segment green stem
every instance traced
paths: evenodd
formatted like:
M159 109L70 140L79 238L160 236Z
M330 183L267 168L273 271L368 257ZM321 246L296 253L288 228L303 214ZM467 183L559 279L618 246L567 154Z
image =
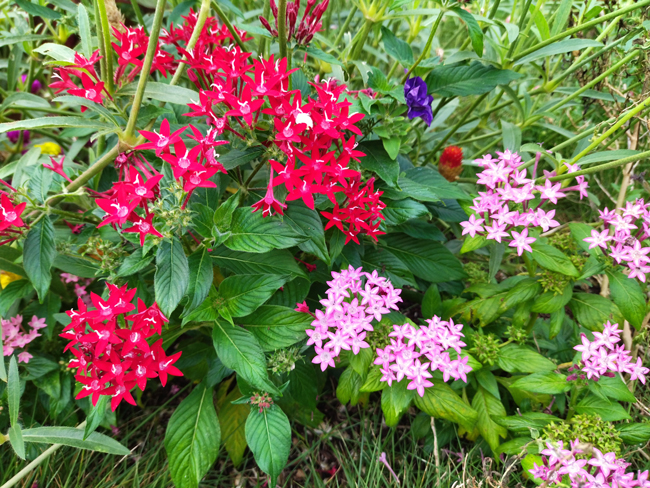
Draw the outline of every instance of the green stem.
M600 24L611 19L619 17L642 7L650 5L650 0L642 0L630 6L615 11L592 20L576 27L566 30L559 34L539 43L515 56L512 60L514 62L544 47L571 36L576 33Z
M267 40L265 36L260 36L260 40L258 46L258 54L266 58L266 40ZM264 4L262 16L268 20L270 13L270 1L265 1Z
M554 182L589 174L626 165L627 164L639 160L650 158L650 151L646 151L641 153L611 162L570 173L565 174L549 178L550 181ZM536 181L544 180L546 178L541 178ZM576 156L575 162L578 158Z
M286 24L286 14L287 0L279 0L278 5L278 31L279 51L279 55L280 59L287 58L287 47Z
M139 23L143 28L146 35L149 36L149 33L145 24L145 22L142 13L138 4L137 0L130 0L132 7L133 8Z
M417 60L415 62L403 77L402 82L403 84L407 80L409 76L425 58L428 54L434 37L442 19L444 15L444 11L441 9L439 14L434 24L431 29L431 31L425 46Z
M158 0L157 2L152 29L150 34L148 46L140 75L136 92L134 98L130 116L127 125L124 137L128 143L133 137L139 111L143 100L147 82L150 73L151 67L158 45L158 40L166 4L166 0Z
M210 11L211 0L202 0L200 9L195 27L186 48L188 51L193 49L197 42L200 36ZM178 67L169 85L176 85L183 73L186 63L180 62ZM183 61L187 59L183 56Z
M333 44L336 48L337 47L348 28L354 16L358 10L357 6L352 6L348 15L348 16L344 22L343 26L341 27Z
M355 38L356 42L354 43L352 51L350 54L350 60L354 60L358 59L362 51L369 33L371 29L374 24L373 20L366 18L363 25L361 29Z
M220 6L214 1L212 3L212 7L215 11L220 19L226 26L233 37L234 41L240 48L242 52L248 52L244 45L239 35L228 18L224 13Z
M97 0L97 4L99 11L99 17L100 17L103 42L104 46L104 54L106 57L106 78L104 81L107 85L108 92L112 94L114 91L113 68L113 49L111 43L110 27L108 21L105 3L105 0Z
M99 8L97 0L95 0L94 4L96 13L95 18L95 23L97 34L98 41L100 52L100 72L101 78L107 87L109 86L108 81L107 60L105 44L101 41L103 38L103 32L101 20L99 13Z

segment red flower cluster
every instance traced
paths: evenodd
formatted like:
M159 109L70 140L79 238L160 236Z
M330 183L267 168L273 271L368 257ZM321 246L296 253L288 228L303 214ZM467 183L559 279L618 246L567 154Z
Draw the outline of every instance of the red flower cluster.
M132 82L142 69L144 57L148 48L149 38L144 31L143 27L129 28L123 25L121 31L113 27L113 34L118 43L113 42L112 45L118 57L118 68L115 72L114 77L116 84L125 74L127 83ZM178 65L173 55L165 51L160 49L160 41L152 62L151 73L158 71L165 77L167 77L167 73L175 71ZM131 67L127 74L130 65Z
M160 377L162 385L166 385L168 375L182 376L181 370L172 365L180 358L181 352L168 357L162 347L162 338L150 346L147 340L155 333L161 335L163 323L168 321L155 303L147 308L142 300L138 300L138 313L127 314L135 309L132 301L137 289L128 290L126 285L120 288L114 285L108 284L109 296L107 300L103 300L97 295L91 292L91 300L96 310L88 310L82 299L77 300L79 309L66 312L71 321L60 336L70 341L63 351L70 350L75 357L68 365L72 368L78 368L75 379L84 385L76 399L92 395L92 402L95 406L101 395L111 395L111 408L115 410L123 399L135 406L135 402L130 392L136 385L144 391L148 378Z
M322 26L321 18L328 6L330 0L324 0L312 10L317 0L308 0L307 4L298 28L296 30L296 23L300 5L300 0L295 0L292 2L288 2L286 8L286 19L285 24L288 30L287 37L287 41L291 41L292 37L298 45L305 45L309 44L315 34L321 30ZM275 28L272 28L267 19L262 16L258 17L260 21L273 37L278 37L278 8L274 0L270 0L270 5L275 21Z
M135 149L154 149L158 155L170 163L177 179L183 178L185 191L190 192L198 186L214 186L208 179L218 171L226 172L214 151L214 146L226 143L216 139L226 133L247 141L246 135L258 130L260 143L267 147L275 144L286 157L286 164L270 159L271 173L266 196L253 206L254 211L261 210L266 217L274 212L282 214L286 205L277 201L273 194L273 187L284 184L288 192L287 201L302 199L309 208L315 209L314 194L326 195L335 207L332 213L324 212L324 216L333 215L332 224L346 233L346 241L355 240L361 231L374 238L383 232L378 231L383 205L379 200L381 193L373 190L372 184L361 186L360 173L348 167L351 160L358 161L364 154L356 149L356 136L363 134L355 125L364 115L349 112L350 102L345 99L346 87L333 80L312 83L318 97L303 101L299 90L289 90L289 77L294 70L287 70L287 59L253 60L237 46L225 45L229 40L222 29L217 29L215 19L209 19L194 49L188 52L178 45L178 40L186 40L192 30L185 26L165 35L166 42L176 43L188 66L188 75L199 91L199 101L188 104L191 111L187 116L206 118L210 129L206 136L191 125L192 137L198 144L189 151L181 137L186 127L170 134L166 120L159 133L140 131L150 142ZM337 191L345 195L344 203L339 203L336 198ZM195 17L193 13L186 20L191 27ZM312 15L324 9L320 4ZM273 134L267 137L270 126Z
M448 146L443 151L440 157L438 169L441 175L449 181L455 181L462 171L463 152L461 148L456 146Z
M82 54L75 53L74 60L74 64L56 68L55 72L52 76L56 81L50 84L50 88L57 94L67 90L68 94L86 99L99 104L103 104L104 94L110 98L109 94L96 72L94 66L101 58L97 49L89 59L85 58ZM79 88L76 84L70 77L71 75L80 79L82 83L83 88ZM86 108L82 107L82 113Z
M0 246L16 239L20 233L20 231L16 229L26 226L21 217L27 203L24 202L17 205L14 205L10 198L3 192L0 198L0 239L4 239L0 242Z

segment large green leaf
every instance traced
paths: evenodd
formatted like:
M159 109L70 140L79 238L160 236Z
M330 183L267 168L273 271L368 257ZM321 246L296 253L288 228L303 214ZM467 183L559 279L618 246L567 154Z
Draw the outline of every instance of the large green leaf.
M273 295L287 280L287 276L271 275L234 275L225 279L221 284L219 290L220 296L226 300L225 306L232 317L241 317L249 314L253 312Z
M546 371L551 371L556 369L556 365L551 361L532 349L522 345L508 344L500 349L498 360L498 365L503 369L511 373L536 373Z
M288 419L282 410L276 405L272 405L260 411L256 408L252 407L245 425L246 440L260 469L271 477L269 486L275 486L277 478L287 463L291 446L291 427Z
M484 43L484 36L481 28L473 14L466 10L460 7L453 7L452 10L461 18L468 28L468 32L474 51L479 57L483 57Z
M8 284L4 289L0 290L0 317L5 317L11 307L15 302L15 301L23 298L30 294L34 289L31 283L27 280L22 279L20 280L14 281Z
M573 283L568 283L561 294L556 294L553 292L546 292L536 298L531 310L532 312L539 313L553 313L563 309L566 304L570 301L573 295Z
M430 167L416 167L408 170L399 178L398 183L401 190L401 195L403 199L409 197L419 201L430 202L436 202L442 199L469 199L469 197L456 183L452 183L446 180L437 170ZM392 196L394 191L389 194Z
M250 411L250 407L244 404L232 403L242 397L240 390L236 386L225 398L219 410L219 419L221 427L222 441L235 467L239 466L243 459L245 450L247 446L245 435L245 424Z
M204 301L208 294L213 280L213 264L208 250L205 246L196 251L188 258L189 274L189 283L187 291L189 301L184 310L184 316L198 307Z
M392 187L396 187L399 176L399 163L388 155L381 141L364 141L356 148L366 154L359 160L362 167L377 174L382 180Z
M513 383L512 387L536 393L551 394L555 395L563 393L571 389L571 384L567 381L567 377L562 374L551 372L545 372L543 373L534 373L520 378Z
M12 248L7 245L0 246L0 269L16 274L23 277L28 277L22 265L16 262L21 258L22 254L20 250Z
M618 307L625 319L637 329L642 327L643 320L646 314L646 297L641 288L637 280L629 278L621 272L615 271L606 271L609 278L611 296L613 301Z
M94 278L99 275L103 274L100 269L98 262L92 259L75 256L66 255L62 254L58 254L53 263L53 267L62 271L84 278Z
M150 81L146 84L146 88L144 94L145 98L149 98L154 100L181 105L186 105L196 100L199 100L199 94L193 90L179 86ZM136 93L137 83L130 83L119 90L116 94L118 96L131 96Z
M165 435L165 449L168 456L170 474L176 488L198 488L200 481L214 463L218 454L221 435L219 420L215 411L212 395L212 388L208 388L203 383L194 388L190 395L185 398L175 410L168 423Z
M188 287L190 275L188 261L181 243L175 236L171 241L163 240L159 247L156 257L156 272L154 278L154 286L156 301L165 315L169 317L175 309L185 294Z
M230 170L252 161L256 159L264 153L265 149L263 146L255 146L242 150L232 149L227 153L218 158L219 162L228 170Z
M516 66L529 63L536 60L549 56L582 50L588 47L599 47L603 45L601 42L591 39L585 39L573 38L555 42L517 60L513 66Z
M410 220L425 216L430 217L430 213L427 207L421 203L409 198L399 200L386 200L386 206L381 213L384 215L386 225L391 226L397 226Z
M49 289L51 281L51 268L57 253L55 245L53 224L49 217L45 216L39 222L32 226L25 241L23 251L23 265L26 273L37 292L40 301L42 302Z
M11 445L18 457L24 460L26 456L25 455L25 451L24 440L22 436L22 430L19 424L13 424L10 428L8 432L9 440Z
M398 61L405 67L410 67L413 63L414 59L412 50L409 44L401 39L397 38L390 30L382 26L381 30L383 43L385 51L391 56Z
M618 431L621 438L626 444L640 444L648 442L650 439L650 423L629 423L625 424L620 424L615 426Z
M131 254L123 260L117 273L117 276L122 277L130 276L144 269L153 261L154 254L143 256L143 249L139 247Z
M530 429L534 429L541 431L549 422L558 421L562 420L555 416L539 412L526 412L522 414L505 417L499 417L495 418L496 422L516 434L530 434Z
M409 383L408 379L404 378L399 382L395 382L389 387L383 389L381 397L381 406L387 427L395 427L410 405L414 397L415 391L406 389Z
M47 128L53 127L59 129L73 127L86 128L100 130L106 130L115 129L114 125L87 118L75 116L55 116L51 117L33 118L10 122L0 124L0 134L10 131L21 130L29 130Z
M603 376L597 381L590 381L588 384L591 391L602 397L610 398L614 400L634 403L636 399L633 393L628 388L619 376L609 377Z
M40 5L36 3L33 3L28 0L14 0L15 3L23 10L32 16L37 17L41 17L45 19L56 20L61 19L61 14L49 8Z
M581 414L595 415L606 421L616 421L630 419L631 417L622 405L615 401L611 402L592 393L590 393L581 400L576 407L576 411Z
M606 298L596 294L580 293L574 293L569 305L578 324L592 331L601 331L605 322L609 320L618 322L619 311L615 304Z
M103 434L93 432L84 440L84 430L71 427L55 427L41 427L22 430L24 442L59 444L74 447L80 449L90 450L109 454L122 455L127 455L131 452L117 441Z
M264 253L255 253L234 251L224 246L220 246L213 250L210 254L216 265L230 270L238 274L264 274L287 275L298 276L306 278L307 276L305 272L301 270L290 251L286 250L274 250Z
M423 397L416 395L414 398L415 405L428 415L437 418L442 418L463 426L468 430L473 429L477 419L477 411L466 403L463 400L459 395L446 384L442 382L436 382L433 387L426 388Z
M255 336L264 351L274 351L292 345L306 337L305 331L313 321L313 317L307 313L297 312L291 308L275 305L262 305L253 313L236 320Z
M365 271L370 272L376 270L383 275L390 279L390 280L395 287L401 288L406 285L417 287L414 276L406 265L387 249L370 247L366 249L363 256L361 258L361 262Z
M231 235L225 242L226 247L236 251L262 253L277 249L282 249L294 246L308 239L304 233L296 230L288 224L281 221L276 217L263 218L261 212L252 213L249 208L239 208L233 214L231 226Z
M77 23L79 27L79 33L81 40L82 52L85 57L89 59L92 54L92 38L91 34L89 17L86 9L82 3L78 5L77 19Z
M455 64L442 66L435 69L427 76L426 81L430 93L445 97L480 95L489 92L498 85L506 85L512 81L522 77L523 75L510 70L501 70L489 65L485 65L475 60L469 65Z
M505 409L501 402L491 394L481 387L479 387L472 401L472 407L477 411L477 427L481 435L493 451L499 446L499 437L506 438L507 434L507 429L495 422L494 418L499 419L505 417L506 413Z
M96 405L90 404L90 412L87 416L83 439L86 440L101 424L105 416L110 397L107 395L101 395Z
M534 279L530 278L525 278L519 282L509 290L504 298L501 306L502 310L507 310L518 305L534 298L538 295L542 288L540 283Z
M382 246L404 263L415 276L434 283L464 279L466 275L459 260L441 243L425 240L414 239L404 234L391 234L383 237Z
M249 331L241 327L232 325L222 320L216 320L213 332L213 342L218 357L225 366L235 371L248 383L258 388L276 394L280 393L277 389L268 379L266 359L262 349L254 335Z
M309 238L298 245L301 250L307 253L313 254L326 263L330 265L330 258L325 240L324 231L321 219L317 211L309 208L301 202L290 202L285 212L284 221L298 232L305 235Z
M536 241L531 246L533 250L532 255L535 261L542 267L554 272L577 278L580 274L567 256L559 250L552 246Z

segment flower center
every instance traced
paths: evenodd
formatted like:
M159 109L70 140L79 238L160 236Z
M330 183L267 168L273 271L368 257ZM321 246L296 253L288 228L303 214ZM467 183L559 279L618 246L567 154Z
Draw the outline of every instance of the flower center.
M17 216L15 212L7 212L5 216L5 220L8 222L12 222L16 220L17 218Z

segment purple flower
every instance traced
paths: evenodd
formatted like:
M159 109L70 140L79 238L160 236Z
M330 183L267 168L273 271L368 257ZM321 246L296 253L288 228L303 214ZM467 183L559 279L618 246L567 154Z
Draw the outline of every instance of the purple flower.
M18 142L20 135L21 131L8 131L7 134L7 138L8 138L10 142L14 144ZM30 135L29 131L24 131L23 139L23 143L26 144L28 143L30 139Z
M425 81L420 77L412 77L407 80L404 87L404 94L408 110L407 114L410 120L420 116L430 127L433 119L432 104L433 96L427 94L428 90Z
M42 85L40 81L36 79L35 79L32 84L31 86L31 90L30 90L33 94L38 92L42 89ZM27 79L27 75L23 74L21 77L22 82L25 83Z

